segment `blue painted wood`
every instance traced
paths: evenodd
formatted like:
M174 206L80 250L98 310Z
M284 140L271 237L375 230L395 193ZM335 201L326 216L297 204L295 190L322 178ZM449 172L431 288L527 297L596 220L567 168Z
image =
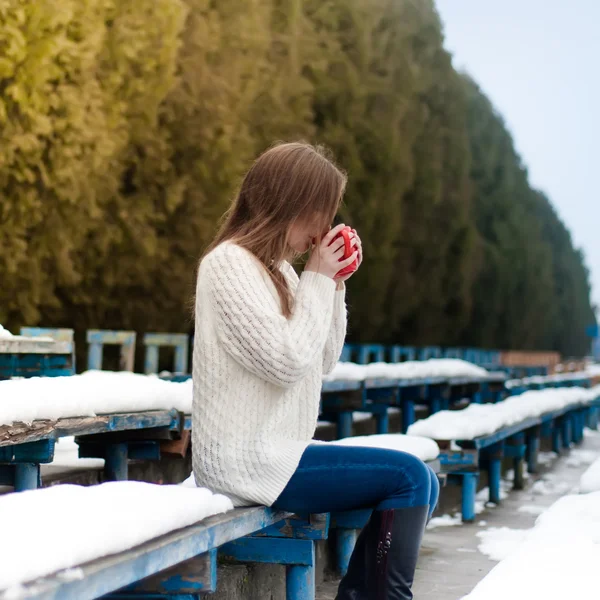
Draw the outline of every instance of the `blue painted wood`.
M295 566L286 566L286 600L314 600L316 592L315 572L315 568L311 566ZM313 554L314 552L314 543L313 545Z
M24 584L24 595L39 600L89 600L101 597L142 579L218 547L228 542L268 526L285 518L287 514L262 507L245 509L237 509L226 514L209 518L200 523L172 532L126 551L92 561L81 565L82 579L67 580L59 574L43 578L36 581Z
M355 391L361 389L363 384L361 381L345 380L334 380L332 381L324 381L322 384L322 393L327 394L337 392Z
M234 560L240 562L265 563L288 565L299 565L314 566L314 541L309 539L299 539L279 537L245 537L228 543L220 548L219 555L227 561Z
M343 577L347 572L351 556L353 552L359 534L357 529L353 529L339 528L337 535L336 558L338 572Z
M341 411L337 413L337 439L343 439L352 436L353 430L353 411Z
M330 525L330 513L324 513L322 514L300 515L293 515L267 528L254 534L259 537L322 540L327 539Z
M146 346L145 365L145 374L157 373L159 365L159 347L173 347L175 350L174 359L173 372L179 374L184 374L189 372L188 366L189 338L188 334L158 333L147 333L144 337L144 345Z
M51 438L37 441L21 444L0 446L0 463L9 463L13 464L20 463L49 463L53 461L55 446L55 441Z
M346 344L344 344L340 359L341 362L350 362L351 360L352 350L350 345Z
M414 400L402 396L401 399L402 412L401 417L402 429L402 433L406 434L410 426L415 422L416 418L415 408L415 404Z
M461 450L459 451L448 449L441 449L440 451L439 458L440 462L443 467L462 468L477 467L479 460L479 454L478 450L474 449Z
M488 469L489 495L489 501L495 504L499 504L501 500L501 467L502 463L501 458L489 458Z
M128 478L128 449L126 443L107 444L105 456L105 473L107 481L126 481Z
M473 448L482 449L487 448L512 436L520 432L537 426L541 423L541 419L536 417L537 418L530 418L500 430L488 436L484 436L470 440L457 440L457 444L464 448Z
M48 377L69 376L74 374L74 366L72 354L69 351L64 354L43 354L37 353L33 354L23 353L0 353L0 379L7 379L13 377L26 377L26 378L43 376Z
M135 353L136 333L132 331L89 330L87 332L88 354L88 369L94 369L98 370L102 368L103 349L104 345L117 345L121 347L119 369L123 371L129 371L133 372L134 368Z
M378 344L361 344L358 349L358 364L368 364L372 362L385 362L385 346Z
M423 361L431 359L437 359L442 357L442 348L435 346L431 346L429 347L425 347L420 350L419 355L419 360Z
M391 354L390 358L392 363L396 363L408 361L412 361L416 359L416 349L413 347L402 346L398 345L394 345L391 349Z
M19 492L23 491L36 489L41 487L41 481L40 468L39 464L25 463L21 463L14 466L14 488L15 492Z
M540 440L539 437L540 433L538 428L527 432L526 441L526 457L528 472L534 474L538 472L538 461Z
M462 520L466 522L470 522L474 521L476 515L475 510L475 502L477 490L478 474L477 472L465 472L462 477L461 504L462 516Z
M203 594L215 592L217 588L217 575L218 553L217 549L213 549L201 555L188 560L148 578L130 585L115 593L104 596L102 600L116 600L120 598L137 599L158 598L170 600L187 597L198 599L198 594Z

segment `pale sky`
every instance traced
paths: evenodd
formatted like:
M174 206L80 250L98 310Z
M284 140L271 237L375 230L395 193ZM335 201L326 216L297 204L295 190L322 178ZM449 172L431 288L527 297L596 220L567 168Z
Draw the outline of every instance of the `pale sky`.
M591 275L594 301L600 305L600 170L598 149L600 142L600 0L435 0L444 25L446 47L453 55L454 66L471 74L502 115L515 140L516 147L528 169L532 185L546 193L571 232L575 245L584 250Z

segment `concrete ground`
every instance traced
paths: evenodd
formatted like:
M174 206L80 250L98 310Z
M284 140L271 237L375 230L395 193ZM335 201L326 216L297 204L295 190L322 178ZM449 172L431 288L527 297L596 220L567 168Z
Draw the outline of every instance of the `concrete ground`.
M562 496L576 490L580 477L594 458L600 455L600 433L587 433L583 444L560 457L549 453L542 453L539 475L530 476L525 491L509 491L507 496L498 507L487 507L478 515L475 523L450 526L439 526L426 530L413 588L415 600L458 600L470 592L481 579L497 564L478 550L479 540L477 533L489 528L529 529L533 526L538 514ZM317 600L331 600L335 598L338 581L326 581L318 587ZM508 481L504 487L510 488Z

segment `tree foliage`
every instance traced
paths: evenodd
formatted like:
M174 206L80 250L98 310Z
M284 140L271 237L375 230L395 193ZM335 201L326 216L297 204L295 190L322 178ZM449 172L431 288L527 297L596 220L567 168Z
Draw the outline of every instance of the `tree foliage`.
M192 295L196 264L253 157L276 139L305 139L328 144L351 177L342 217L359 229L365 246L365 264L350 284L351 339L401 343L556 349L572 355L585 352L584 326L593 321L585 262L547 198L532 187L501 118L473 81L455 72L443 44L440 21L430 0L64 0L7 0L0 8L0 322L14 328L23 325L124 328L140 330L189 330L188 298Z

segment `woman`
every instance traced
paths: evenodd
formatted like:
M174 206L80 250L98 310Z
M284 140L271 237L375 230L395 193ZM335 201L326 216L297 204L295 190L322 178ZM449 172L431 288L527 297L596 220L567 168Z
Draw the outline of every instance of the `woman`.
M194 354L193 460L196 483L229 496L237 506L260 504L291 512L316 513L374 507L373 516L361 534L338 592L338 599L410 599L414 571L425 524L438 499L437 478L422 461L406 453L391 450L311 444L318 417L322 376L332 371L342 351L346 330L345 277L336 277L339 270L362 258L361 240L353 229L353 256L343 261L343 241L334 239L344 225L330 229L345 190L346 178L320 148L298 142L276 145L261 155L249 170L217 236L200 263L197 282ZM299 279L289 261L311 249L310 256Z

